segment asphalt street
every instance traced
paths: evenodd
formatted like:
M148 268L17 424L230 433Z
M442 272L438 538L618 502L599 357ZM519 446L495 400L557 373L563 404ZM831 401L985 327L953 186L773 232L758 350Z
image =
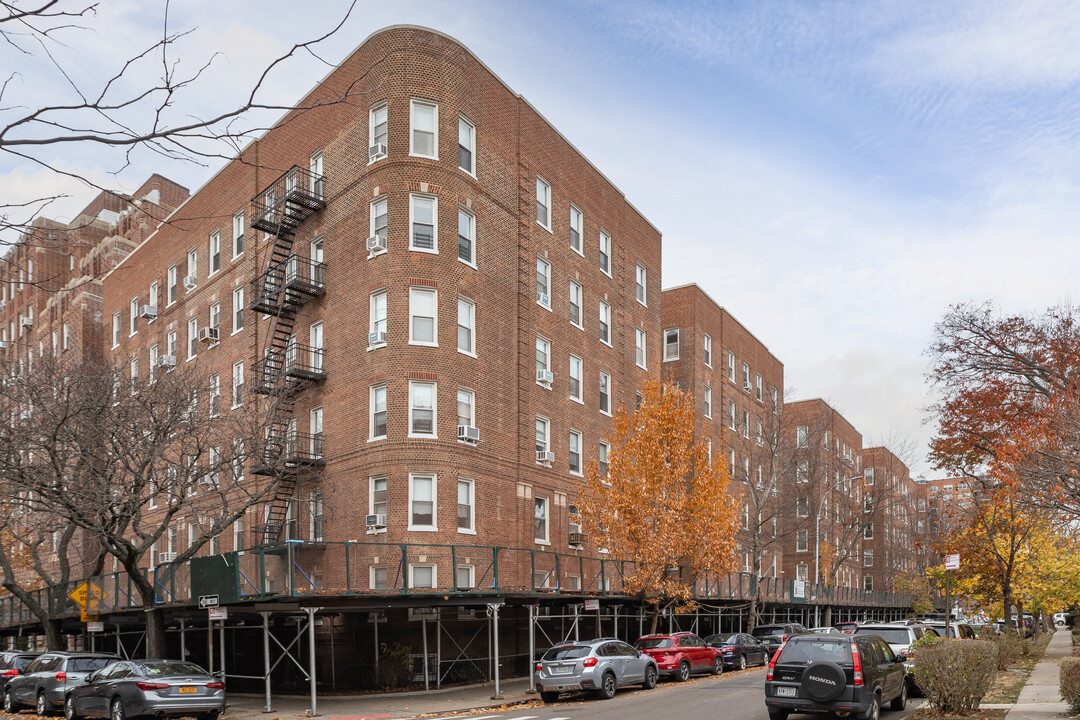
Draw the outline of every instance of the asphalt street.
M727 671L719 677L706 676L694 678L683 684L664 679L654 690L620 689L615 698L605 701L579 695L565 695L565 701L549 705L534 704L504 711L477 712L464 716L469 720L636 720L640 718L656 718L660 720L769 720L764 700L765 667L738 672ZM919 702L912 700L904 712L882 711L881 720L906 720ZM427 720L437 720L441 717L464 717L463 715L431 716ZM791 715L792 718L822 717Z

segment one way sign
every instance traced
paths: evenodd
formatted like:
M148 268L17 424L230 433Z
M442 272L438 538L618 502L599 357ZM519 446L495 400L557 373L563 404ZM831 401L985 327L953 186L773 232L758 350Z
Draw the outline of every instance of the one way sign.
M220 606L219 605L219 595L204 595L199 597L199 609L206 609Z

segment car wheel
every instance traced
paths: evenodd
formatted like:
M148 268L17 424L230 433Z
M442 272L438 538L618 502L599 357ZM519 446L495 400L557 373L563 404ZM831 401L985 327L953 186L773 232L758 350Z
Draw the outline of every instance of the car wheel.
M110 715L111 720L126 720L126 713L120 698L114 698L112 701Z
M644 675L644 680L641 685L645 689L651 689L655 687L657 683L658 673L657 667L651 664L647 666Z
M691 672L691 667L689 661L683 660L679 665L674 678L679 682L684 682L689 679Z
M712 675L720 675L723 673L724 667L723 657L721 655L717 655L714 659L712 666Z
M890 708L895 711L902 711L906 708L908 692L908 684L906 678L901 684L901 689L899 694L891 703Z
M549 704L557 701L559 697L559 693L552 691L542 691L540 694L542 701Z
M13 697L11 689L6 689L4 693L3 702L3 708L5 713L16 713L19 711Z
M610 672L604 674L598 694L599 698L605 700L613 698L616 694L617 686L615 676Z
M738 670L745 670L747 666L746 656L741 654L738 663Z
M862 720L879 720L880 714L880 696L875 693L872 699L872 703L870 707L867 711Z
M36 713L40 716L51 714L52 710L51 704L48 700L44 691L40 691L37 696L36 703Z
M770 720L787 720L789 713L787 710L774 710L770 709L768 712Z
M79 716L75 708L73 697L69 695L65 698L64 713L66 720L78 720Z

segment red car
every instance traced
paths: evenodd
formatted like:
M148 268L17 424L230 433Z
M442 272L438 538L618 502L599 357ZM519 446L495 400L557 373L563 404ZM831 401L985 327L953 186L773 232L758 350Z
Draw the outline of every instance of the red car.
M673 675L678 682L686 681L693 672L709 672L714 675L719 675L723 672L724 664L723 654L719 649L708 645L697 634L686 632L648 635L641 638L635 643L635 647L655 660L661 675Z

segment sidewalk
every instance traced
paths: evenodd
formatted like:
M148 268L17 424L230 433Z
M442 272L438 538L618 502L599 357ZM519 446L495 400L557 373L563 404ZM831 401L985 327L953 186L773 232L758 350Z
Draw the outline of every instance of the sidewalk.
M1069 706L1061 700L1059 692L1058 664L1061 659L1072 655L1071 632L1067 629L1062 629L1055 632L1047 647L1043 657L1037 664L1019 696L1016 704L1012 706L1007 715L1005 720L1048 720L1062 715Z
M529 681L527 676L501 681L503 700L491 700L494 690L494 683L451 688L436 691L342 696L318 696L317 715L328 719L337 718L356 720L364 718L398 719L433 713L449 713L476 708L494 707L540 699L537 694L527 695ZM222 720L294 720L307 717L311 699L307 696L273 696L272 701L272 713L264 713L265 700L263 696L230 694L228 698L229 706Z

